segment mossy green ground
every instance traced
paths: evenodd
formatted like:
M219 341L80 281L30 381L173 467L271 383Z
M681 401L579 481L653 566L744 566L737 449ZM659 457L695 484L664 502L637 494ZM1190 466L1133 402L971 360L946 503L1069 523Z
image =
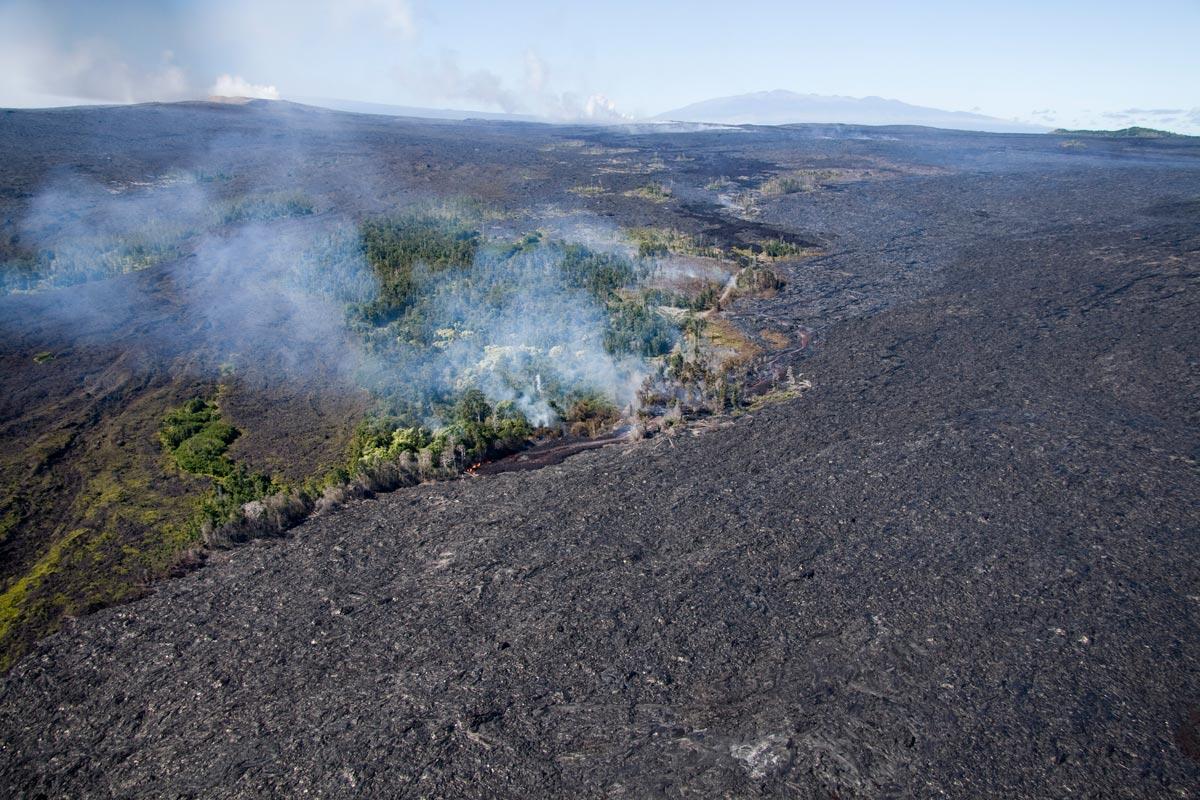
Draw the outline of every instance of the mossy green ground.
M157 375L132 379L111 398L86 398L84 392L34 411L42 420L55 419L54 427L25 447L0 451L0 475L5 494L0 496L0 546L5 557L0 582L0 671L9 668L38 639L57 630L64 619L142 596L152 583L172 573L201 543L200 524L206 516L224 516L232 505L253 498L240 496L215 500L214 478L261 477L224 454L201 446L207 438L231 438L232 427L217 412L181 443L191 441L185 461L198 475L177 467L159 439L165 417L196 396L215 397L217 385ZM292 447L326 453L322 474L344 461L352 433L339 433L316 421L292 416ZM254 488L255 497L277 488L269 478ZM234 387L227 392L231 398L257 393Z
M53 432L5 458L5 474L25 473L9 484L11 491L0 503L0 528L7 551L18 561L8 566L0 595L0 669L7 669L37 639L59 628L63 619L141 595L152 581L168 574L184 552L195 544L195 530L189 523L202 482L169 474L152 438L171 390L168 386L139 397L86 432L77 434L70 427ZM39 551L20 545L35 542L38 529L52 534Z

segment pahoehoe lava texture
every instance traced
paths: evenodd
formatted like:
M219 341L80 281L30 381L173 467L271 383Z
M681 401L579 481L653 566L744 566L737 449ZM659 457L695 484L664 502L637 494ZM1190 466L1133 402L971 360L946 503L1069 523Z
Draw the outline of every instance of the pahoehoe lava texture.
M815 197L787 198L766 212L770 224L826 237L828 254L794 269L785 292L758 305L734 308L742 323L791 320L817 331L799 370L814 386L800 399L673 436L583 453L552 467L402 490L305 523L285 541L247 545L134 604L98 612L45 641L5 679L0 695L0 784L18 796L620 796L962 797L1195 796L1200 777L1197 510L1197 309L1200 161L1180 149L1170 158L1090 160L1054 170L1015 159L1013 168L843 186Z

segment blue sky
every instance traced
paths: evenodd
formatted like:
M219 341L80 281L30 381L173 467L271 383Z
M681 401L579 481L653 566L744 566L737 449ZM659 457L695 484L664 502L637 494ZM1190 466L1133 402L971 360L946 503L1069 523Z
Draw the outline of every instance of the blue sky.
M117 0L82 2L0 0L0 107L196 98L220 91L298 99L326 97L394 104L514 111L554 117L646 116L711 97L778 88L816 94L877 95L922 105L1053 125L1115 127L1142 124L1200 133L1200 0L991 2L632 2L469 2L465 0L240 0Z

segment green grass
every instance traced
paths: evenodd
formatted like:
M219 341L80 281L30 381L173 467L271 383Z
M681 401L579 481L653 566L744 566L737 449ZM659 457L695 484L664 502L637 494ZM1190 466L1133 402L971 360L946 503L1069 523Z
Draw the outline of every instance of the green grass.
M0 671L7 670L23 652L25 648L12 641L12 633L23 625L28 625L32 618L47 623L41 632L48 633L57 629L59 623L57 618L70 610L71 604L62 594L46 599L37 599L37 592L46 582L48 578L60 572L65 555L87 531L82 529L76 529L52 544L48 552L37 561L30 570L9 586L0 596L0 656Z

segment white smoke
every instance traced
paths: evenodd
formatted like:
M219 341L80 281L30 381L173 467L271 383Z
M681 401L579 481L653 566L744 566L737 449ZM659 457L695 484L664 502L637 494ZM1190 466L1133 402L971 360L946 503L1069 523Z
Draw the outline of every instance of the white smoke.
M99 37L90 37L65 44L54 34L53 27L27 6L0 4L0 106L43 106L67 103L120 103L181 100L193 95L184 70L176 64L170 51L162 52L157 63L142 65L135 63L114 43Z
M457 53L451 50L443 50L437 59L415 68L398 69L396 74L402 84L428 101L436 104L463 102L482 105L509 113L523 110L524 106L518 97L504 85L503 79L495 73L485 69L468 70L460 65Z
M526 82L531 91L539 96L545 91L548 78L548 68L544 60L534 50L527 50L524 55L525 65L525 76Z
M603 305L583 290L568 285L560 269L562 254L556 246L549 245L499 261L482 253L468 270L442 276L430 289L433 299L428 308L430 324L444 333L444 341L438 343L445 384L439 388L459 391L473 385L481 389L492 402L511 401L535 424L549 424L556 419L548 386L555 385L557 395L574 391L600 392L621 408L633 403L646 374L646 367L636 356L613 356L602 343L607 318Z
M347 306L367 304L378 296L379 284L361 249L357 224L322 214L239 220L229 216L230 202L211 194L206 185L180 171L146 186L103 184L69 173L46 185L30 205L20 230L22 240L51 257L55 281L32 274L24 284L13 280L11 290L28 291L69 283L89 284L58 293L45 318L65 328L85 327L94 339L119 336L132 317L154 320L153 344L165 364L186 353L189 370L226 369L272 383L332 379L351 394L363 388L401 399L447 397L476 386L493 402L510 401L536 424L552 424L572 397L600 394L622 409L633 404L648 370L639 356L611 354L606 347L607 312L603 303L568 281L561 267L563 250L547 243L514 255L484 247L470 266L438 272L419 265L414 273L421 288L418 327L389 329L347 326ZM560 236L610 251L618 235L607 221L579 219L557 231ZM164 295L155 281L103 279L155 265L171 289ZM199 172L215 173L223 167L207 163Z
M527 50L523 56L523 79L513 84L507 83L501 75L489 69L466 69L460 63L458 54L452 50L444 50L436 60L397 70L396 74L406 89L422 97L423 101L437 105L463 103L483 106L488 110L497 110L508 113L526 113L558 122L623 122L633 119L632 115L622 112L614 101L604 94L594 93L585 96L571 91L560 91L554 88L549 66L534 50Z
M620 112L614 101L602 94L592 94L586 101L584 110L587 118L597 120L632 120L632 115Z
M228 74L221 74L209 91L210 95L220 97L242 97L258 99L279 100L280 96L278 89L273 85L261 85L253 84L241 77Z

